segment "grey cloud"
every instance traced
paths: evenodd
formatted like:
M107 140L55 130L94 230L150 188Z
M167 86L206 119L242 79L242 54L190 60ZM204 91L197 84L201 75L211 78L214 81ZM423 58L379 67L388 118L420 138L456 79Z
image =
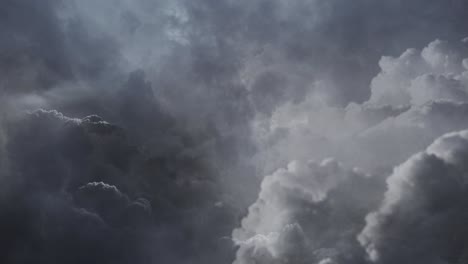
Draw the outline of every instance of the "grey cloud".
M381 71L373 80L370 86L371 94L368 101L361 104L352 103L345 107L333 107L316 99L313 95L308 95L302 103L290 103L277 109L270 118L259 119L258 124L254 131L262 136L256 139L261 147L257 157L267 163L266 172L292 159L305 159L309 158L322 159L331 155L353 166L357 166L372 170L391 167L403 161L432 142L437 137L445 133L466 128L467 122L465 116L468 86L466 80L467 70L464 64L468 51L465 41L450 42L435 40L421 50L409 49L398 57L383 57L380 62ZM374 153L384 155L384 159Z
M422 104L431 100L442 99L449 99L457 101L464 101L466 98L466 88L463 82L463 73L467 70L464 66L463 61L468 55L468 46L466 42L462 41L458 41L453 43L439 40L435 40L421 51L414 49L408 49L399 58L387 57L383 57L379 63L381 71L373 80L371 86L372 94L369 100L370 103L381 104L401 105L410 104Z
M127 263L132 262L145 263L161 259L182 263L190 261L217 261L230 258L234 252L232 243L223 242L221 238L229 235L239 211L220 193L209 169L203 167L202 162L193 157L178 157L171 158L154 156L131 144L123 129L107 122L95 115L82 118L69 118L56 111L39 110L25 115L24 117L9 124L9 138L7 146L11 166L8 175L0 180L5 188L1 198L2 227L5 231L1 243L9 254L1 255L4 263L30 263L35 260L40 263L67 261L73 263L98 260L104 263ZM27 252L28 257L23 258L21 252ZM216 248L217 254L207 253ZM18 242L8 244L11 239ZM91 252L84 255L83 250Z
M28 0L13 1L7 0L2 2L2 43L0 47L2 84L1 88L11 93L33 92L47 89L59 85L65 81L76 81L80 79L95 78L102 75L105 70L111 67L113 62L118 60L118 53L113 42L104 35L97 35L84 26L80 21L72 19L65 21L59 16L60 2L55 0L49 0L39 3Z
M143 263L155 260L178 263L229 263L236 250L227 238L247 205L254 201L261 178L296 159L304 160L334 156L351 165L389 166L413 153L441 133L464 126L466 71L465 53L455 41L467 35L465 12L467 5L462 1L343 1L234 1L228 0L160 1L56 1L6 0L1 2L0 21L0 130L2 197L2 230L11 229L2 241L17 238L8 248L11 254L2 259L11 263L33 261L33 256L41 256L36 262L120 262ZM301 218L297 226L293 222L285 228L278 245L287 258L303 254L286 245L295 241L307 248L312 227ZM404 153L388 151L380 159L380 148L368 142L399 141L409 115L421 120L415 123L429 127L430 133L417 137L424 129L410 127L408 148ZM436 37L450 42L434 42L422 51L409 51L416 60L425 62L426 66L411 64L405 69L404 59L387 57L381 60L382 83L375 78L369 90L369 83L379 71L377 61L382 55L395 56L408 47L421 48ZM319 253L322 264L338 262L340 257ZM47 251L39 247L43 239L36 226L44 226ZM395 64L398 72L388 77L386 62ZM394 132L380 131L391 127L392 119L396 119ZM94 253L74 260L82 250ZM81 230L74 227L79 221L87 222ZM454 101L430 103L439 97ZM399 78L410 84L400 87ZM399 106L401 97L409 105ZM33 252L24 260L22 252ZM418 72L408 77L405 70ZM116 244L132 245L128 250ZM33 111L39 108L59 111ZM11 201L19 201L16 209Z
M286 170L280 170L264 178L258 200L252 206L240 229L233 233L234 239L240 239L236 263L269 262L301 263L308 262L365 263L369 260L378 263L460 263L466 260L466 253L463 230L463 179L466 157L466 131L447 135L435 141L424 153L415 155L402 165L396 168L387 181L388 190L383 198L377 185L353 189L374 203L366 204L361 200L359 209L351 205L340 207L339 199L332 195L334 189L338 193L344 191L339 183L333 189L323 185L317 189L329 194L325 196L324 201L330 201L334 206L325 208L343 213L348 209L356 215L355 222L348 216L342 227L339 223L341 214L333 216L334 224L329 227L335 231L343 227L350 232L350 236L336 237L324 227L318 232L312 232L307 223L302 224L300 214L307 214L307 205L296 210L302 213L294 214L297 204L283 197L283 190L290 190L290 196L315 204L303 194L316 192L315 187L302 182L296 185L289 183L298 177ZM427 147L432 141L445 133L466 128L466 74L465 59L467 55L464 41L453 44L436 40L421 51L410 49L397 58L385 57L380 62L381 71L372 82L370 100L362 104L350 104L345 108L317 104L312 96L300 103L287 105L276 110L270 119L260 120L257 133L268 131L282 131L269 137L259 137L259 142L265 146L263 160L272 164L281 164L291 159L321 158L328 155L336 156L350 164L362 166L377 173L376 182L387 177L385 171L408 158L416 152ZM328 213L322 210L321 214L303 216L315 228L321 225L319 216L325 217ZM332 250L319 258L310 252L323 249ZM342 199L352 200L360 196L351 192L346 192ZM294 230L291 235L297 240L284 242L281 233L288 237L290 230ZM365 215L374 210L382 197L383 201L379 209L364 220ZM326 179L332 180L342 174L334 170ZM327 241L333 241L327 246L316 248L313 242L326 245ZM291 229L286 227L297 223L301 229ZM299 251L303 247L308 248L308 254ZM368 193L373 187L378 193ZM358 236L361 245L356 245ZM287 245L295 244L291 250ZM278 176L284 174L284 179ZM355 177L351 182L356 183Z
M286 169L281 169L264 178L258 199L249 209L249 213L242 221L242 226L233 232L233 238L239 246L235 263L314 263L334 261L338 263L361 263L365 252L358 244L355 238L364 225L364 215L378 204L380 195L383 185L378 179L372 178L356 170L348 170L334 160L325 160L321 163L311 162L291 162Z
M136 224L143 225L147 225L150 223L151 215L151 204L146 198L139 198L134 201L130 201L129 197L118 190L116 186L111 185L101 182L90 182L83 186L79 187L73 196L73 198L78 207L83 208L91 212L95 212L110 225L119 226L131 224L135 226Z
M388 188L383 202L378 210L368 215L366 219L367 225L359 237L360 242L366 249L371 260L380 263L461 263L465 261L467 256L465 223L466 217L464 212L467 206L465 200L466 191L465 183L467 132L463 131L447 134L438 139L423 152L415 155L401 165L397 167L387 181Z

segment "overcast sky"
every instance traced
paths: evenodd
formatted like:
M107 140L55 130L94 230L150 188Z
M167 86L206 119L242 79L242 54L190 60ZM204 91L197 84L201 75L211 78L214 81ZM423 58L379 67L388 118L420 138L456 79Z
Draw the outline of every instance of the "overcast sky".
M0 0L0 263L60 263L287 264L407 264L460 264L468 262L468 129L468 64L468 2L459 0L99 0Z

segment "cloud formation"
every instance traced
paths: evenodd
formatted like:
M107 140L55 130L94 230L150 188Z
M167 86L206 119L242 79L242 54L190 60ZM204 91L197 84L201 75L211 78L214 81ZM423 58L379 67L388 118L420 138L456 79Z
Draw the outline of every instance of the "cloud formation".
M465 40L453 44L446 41L436 40L421 50L409 49L398 57L382 57L380 64L381 71L372 81L370 86L371 94L368 101L361 104L351 103L344 107L334 107L319 101L311 95L303 103L286 105L277 109L271 118L259 119L256 126L259 142L262 147L258 156L260 160L267 163L267 169L273 169L277 165L293 159L306 159L311 158L322 159L332 155L352 166L357 166L372 170L384 167L390 167L402 162L414 153L424 148L440 135L451 131L464 129L467 125L466 108L468 87L466 61L468 57L468 45ZM347 146L344 150L343 145Z
M281 169L264 178L257 201L250 206L248 215L242 221L242 227L233 231L233 238L239 246L234 264L256 263L357 263L364 258L364 251L359 246L355 237L364 225L364 217L367 211L377 205L379 201L379 194L383 189L383 184L376 178L372 178L357 170L348 170L336 161L328 159L319 163L311 161L305 163L297 161L290 163L287 168Z
M235 232L240 244L236 262L312 261L326 263L361 261L366 253L354 237L365 224L364 215L377 207L383 182L391 168L427 146L443 133L466 128L467 55L466 41L458 41L468 35L465 0L374 1L370 0L302 0L291 2L272 0L141 0L63 1L5 0L0 3L0 207L1 248L0 263L231 263L235 258L237 249L229 237L246 213L244 224ZM307 162L312 159L322 160L331 156L342 162ZM277 222L270 222L270 214L282 213ZM371 171L372 178L357 170L353 166ZM252 202L260 211L246 211Z
M445 41L435 40L422 50L410 49L398 57L383 57L380 63L381 71L372 81L370 99L362 104L351 103L345 108L332 107L311 101L288 106L275 112L270 120L260 120L257 126L260 142L266 146L261 161L276 164L292 159L299 159L263 179L257 201L251 207L240 228L232 233L239 246L235 263L389 263L463 263L466 259L466 235L463 230L465 203L464 177L466 168L468 131L447 133L468 128L466 94L468 90L466 60L468 54L466 40L452 44ZM303 163L307 157L325 158L328 154L340 158L348 165L337 165L333 170L329 170L330 159L319 163ZM375 173L371 177L357 170L345 170L349 165L362 167ZM387 178L388 173L394 165L393 173ZM381 182L386 179L387 191ZM324 175L325 181L318 181Z
M366 218L367 225L359 236L359 240L366 250L371 260L380 263L463 263L467 257L465 222L466 218L465 212L467 207L466 200L466 167L468 139L468 131L449 133L438 139L423 152L415 155L394 170L393 174L387 179L388 188L384 200L378 210L370 214Z
M95 115L80 118L69 118L56 111L37 110L9 124L7 151L9 155L9 174L2 178L1 213L1 227L4 232L0 243L6 250L0 257L4 263L59 262L79 263L98 260L104 263L150 263L159 259L180 262L229 258L232 244L220 238L230 234L237 211L225 202L208 170L205 175L196 175L204 170L196 159L187 157L179 160L163 159L150 155L131 144L123 129L107 122ZM218 248L218 255L204 251ZM203 242L206 247L198 247ZM185 171L176 167L183 166Z

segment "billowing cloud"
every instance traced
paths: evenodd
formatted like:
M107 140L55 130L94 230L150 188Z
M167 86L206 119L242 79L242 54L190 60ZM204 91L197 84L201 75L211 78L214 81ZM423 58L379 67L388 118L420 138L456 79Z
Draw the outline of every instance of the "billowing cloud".
M0 179L2 183L1 208L1 227L4 232L0 242L7 251L1 257L2 262L8 263L40 261L79 263L98 260L104 263L128 263L133 261L144 263L162 259L169 261L184 262L193 259L197 261L228 259L233 253L232 243L222 238L229 235L238 211L217 189L216 179L210 178L211 173L196 158L186 157L164 159L146 152L130 143L124 129L104 121L101 117L94 115L81 118L70 118L56 111L38 110L27 114L9 124L7 150L9 161L9 173ZM217 248L218 254L208 254L207 249ZM198 247L202 242L209 247Z
M465 225L466 219L466 197L467 191L465 185L468 138L468 131L449 133L438 139L423 152L415 155L394 170L393 174L387 179L388 190L385 194L385 198L378 210L368 215L366 219L367 225L359 236L359 240L366 250L371 260L380 263L463 263L467 257L467 250L466 246L467 236Z
M356 170L348 170L334 160L325 160L320 163L311 161L306 163L296 161L289 164L287 168L279 170L264 178L257 201L249 209L249 213L242 221L242 227L233 231L233 238L239 245L235 264L260 263L313 263L339 261L339 263L358 263L364 257L364 252L357 242L355 238L364 225L364 215L372 208L377 205L383 186L379 180Z
M391 168L425 147L442 133L466 128L467 41L458 42L468 34L465 2L458 0L375 1L371 0L302 0L291 2L273 0L140 0L64 1L4 0L0 5L0 212L1 246L7 254L0 254L1 263L84 263L231 263L237 249L229 238L250 204L256 203L260 182L265 201L283 201L266 211L285 212L271 234L264 234L265 215L248 212L247 220L258 216L259 224L245 223L238 256L238 261L315 261L323 264L361 260L366 251L352 238L364 223L364 216L380 197L375 192ZM378 176L371 179L347 167L361 167ZM284 192L284 197L269 193L268 181ZM321 160L331 156L342 162L306 163L309 159ZM316 174L325 175L318 183L313 180ZM314 216L321 225L306 221ZM304 206L313 210L300 213Z
M258 157L267 165L267 171L294 158L300 160L289 165L287 170L280 170L264 178L258 199L251 207L240 228L234 231L233 237L239 244L236 263L364 263L369 260L378 263L460 263L466 260L465 238L463 231L464 212L463 181L466 160L467 132L456 132L436 139L446 133L468 128L467 105L466 59L468 52L465 40L453 44L436 39L421 51L409 49L399 57L383 57L380 63L381 71L372 81L370 99L362 104L353 103L344 108L328 106L311 97L298 104L290 104L275 111L270 119L257 120L256 132L263 151ZM306 167L302 161L310 157L323 158L329 155L338 157L349 165L363 167L376 173L373 177L367 178L359 173L346 172L344 177L342 170L331 170L329 174L313 170L295 169ZM379 181L385 179L388 170L402 162L387 180L388 190L384 195ZM310 185L306 179L315 179L326 174L327 181ZM346 192L346 184L360 182L351 192ZM436 140L425 152L413 155ZM314 193L320 202L304 195ZM341 203L340 199L356 202L352 204ZM323 165L312 163L313 167L327 168ZM329 215L328 225L321 225ZM323 209L315 212L315 206ZM329 252L323 255L313 252ZM337 236L334 231L342 232ZM343 178L348 181L336 181Z
M465 40L452 43L445 41L435 40L422 50L409 49L398 57L383 57L380 61L381 72L374 78L370 85L371 93L369 100L361 104L351 103L345 107L334 107L319 100L311 94L301 103L290 103L277 109L270 118L258 118L255 131L259 134L258 141L261 146L258 156L259 160L267 164L267 172L280 164L284 164L293 159L322 159L328 156L333 156L352 166L357 166L372 170L384 167L390 167L406 160L409 156L425 147L442 134L467 127L466 108L468 87L466 61L468 57L468 45ZM382 160L381 155L386 156Z
M414 49L410 49L405 52L398 58L384 57L380 60L380 64L381 71L373 80L371 86L372 93L369 102L376 104L403 105L411 104L416 105L420 105L433 100L441 100L466 101L466 72L467 70L465 60L468 54L468 47L467 40L452 43L447 41L435 40L421 51Z

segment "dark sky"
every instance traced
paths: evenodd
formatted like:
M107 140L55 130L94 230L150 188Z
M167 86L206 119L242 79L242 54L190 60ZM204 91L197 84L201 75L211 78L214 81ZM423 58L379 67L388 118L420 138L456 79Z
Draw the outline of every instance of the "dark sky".
M313 263L321 264L386 263L458 264L468 262L467 195L468 132L456 132L468 127L468 4L465 0L119 0L0 0L0 263L63 263L290 264Z

